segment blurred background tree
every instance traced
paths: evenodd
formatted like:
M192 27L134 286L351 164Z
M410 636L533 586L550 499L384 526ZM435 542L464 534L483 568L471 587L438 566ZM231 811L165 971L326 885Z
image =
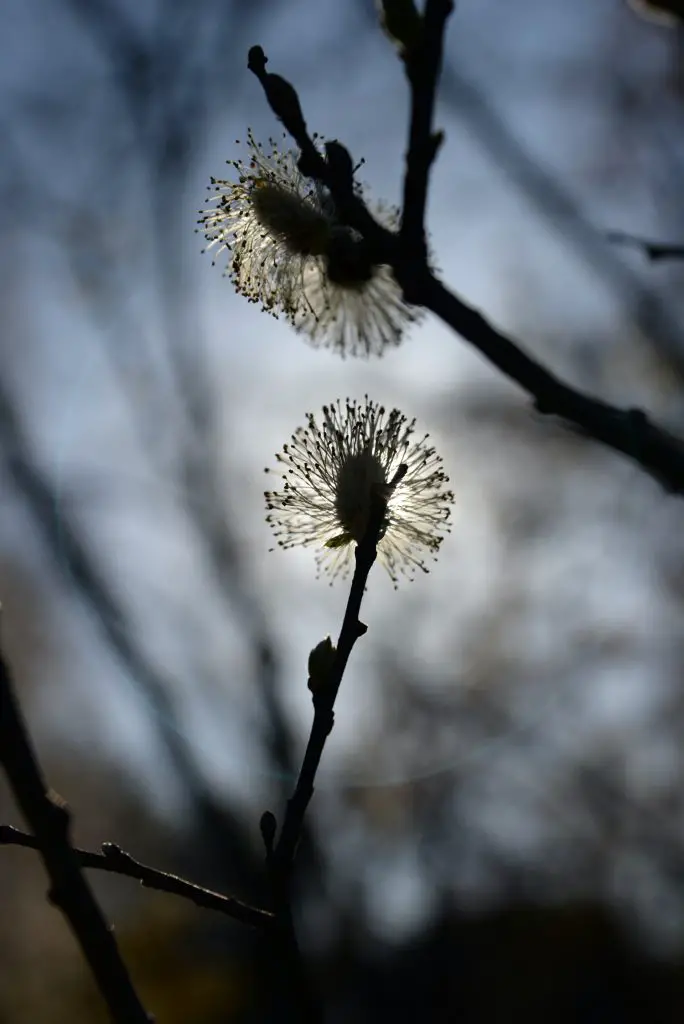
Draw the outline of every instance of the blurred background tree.
M283 807L310 719L305 655L341 618L345 589L315 581L307 553L268 554L261 470L308 409L349 392L396 404L429 425L458 494L456 527L433 573L395 594L379 573L371 580L366 617L371 629L350 665L299 865L300 932L333 1019L459 1020L675 1020L684 1008L682 693L684 573L680 504L615 456L532 416L522 395L432 321L381 360L360 365L315 350L233 294L192 233L206 188L251 125L258 139L280 131L244 63L256 40L299 89L311 128L347 143L379 197L397 200L405 141L406 93L402 68L379 30L374 3L153 0L8 0L0 48L0 116L3 126L0 423L4 479L0 555L4 630L22 698L51 781L73 806L79 844L115 841L140 858L257 902L264 896L258 814ZM608 399L645 406L680 434L684 429L684 270L608 246L606 229L684 240L681 30L646 23L621 1L462 0L451 23L437 117L448 138L435 169L429 221L439 263L452 287L570 380ZM246 931L120 880L94 879L146 1002L162 1021L270 1020L256 944ZM46 903L40 867L26 850L1 852L0 898L11 926L0 934L0 1020L97 1018L100 1008L62 921ZM4 789L2 820L17 820Z

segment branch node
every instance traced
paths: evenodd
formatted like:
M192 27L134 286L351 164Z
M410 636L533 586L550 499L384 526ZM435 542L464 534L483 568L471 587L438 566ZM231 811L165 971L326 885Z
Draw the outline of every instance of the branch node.
M121 849L117 844L109 842L104 842L101 847L103 855L111 864L120 866L131 862L132 858Z

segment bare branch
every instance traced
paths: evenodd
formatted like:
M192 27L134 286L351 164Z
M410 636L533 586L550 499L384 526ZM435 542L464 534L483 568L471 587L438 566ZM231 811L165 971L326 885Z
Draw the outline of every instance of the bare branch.
M322 182L331 192L342 220L361 234L369 246L369 252L375 263L391 265L407 302L429 309L480 352L503 373L531 396L538 412L563 418L577 431L627 456L661 484L670 493L684 495L684 441L652 422L642 410L620 408L595 398L563 382L514 342L491 326L484 317L447 289L433 274L426 260L406 252L400 237L377 223L358 194L349 187L349 181L338 172L339 162L323 158L307 133L298 132L295 140L303 151L298 165L302 173ZM345 149L336 142L337 151Z
M424 223L430 170L443 138L442 132L433 133L432 126L436 89L442 60L443 38L447 20L453 10L453 0L427 0L419 41L405 52L405 65L411 88L411 112L404 184L402 218L400 234L406 255L425 260L427 253L427 246Z
M315 778L325 744L334 723L334 704L349 657L356 642L368 629L359 620L359 614L368 575L377 556L377 545L387 504L378 496L374 496L366 532L355 553L356 564L347 605L329 678L323 687L313 692L314 718L306 751L293 796L289 801L281 833L273 852L273 860L279 873L287 875L291 869L306 810L313 794Z
M579 258L583 267L588 267L618 300L626 315L638 328L644 338L680 379L684 378L684 358L681 324L661 295L645 284L641 277L618 256L615 249L605 245L605 236L587 217L576 200L550 168L543 165L514 132L499 108L496 96L488 94L480 82L469 77L461 66L447 64L442 71L440 97L464 124L486 154L558 237L559 241Z
M143 887L176 895L190 901L199 907L215 911L251 927L266 928L273 922L273 915L267 911L253 907L234 898L205 888L175 875L145 865L135 859L115 844L104 843L101 854L73 847L73 851L81 868L97 870L131 878L140 882ZM40 843L36 837L8 825L0 825L0 845L13 845L40 851Z
M49 789L32 746L13 688L8 665L0 651L0 758L18 805L37 838L39 851L51 883L48 898L65 916L89 965L113 1021L119 1024L148 1024L152 1020L141 1004L119 952L113 930L106 920L82 872L78 857L69 840L70 813L62 800Z
M592 397L563 382L511 340L491 326L481 314L469 307L447 289L428 271L417 287L423 305L430 309L476 348L505 375L513 380L533 398L536 410L542 414L561 417L579 432L627 456L661 484L670 493L684 495L684 440L656 425L639 408L620 408Z
M48 550L62 573L66 570L85 605L92 610L95 623L130 677L132 683L142 691L155 710L155 720L168 755L188 791L196 820L207 843L211 843L224 871L228 868L257 885L252 851L242 834L236 815L223 803L216 800L182 730L175 727L176 715L167 679L146 656L129 627L125 613L85 542L75 527L63 502L58 500L51 482L34 460L16 412L0 380L0 431L8 474L31 511Z
M377 548L387 503L378 495L373 495L366 532L356 549L356 564L345 614L330 672L321 684L313 689L314 716L304 757L294 792L288 803L278 842L274 845L276 826L275 817L268 811L261 818L261 829L267 853L267 861L276 916L276 928L273 934L273 962L279 974L287 983L295 998L300 1019L309 1024L322 1024L322 1010L308 982L293 923L290 896L291 875L298 844L302 834L306 812L314 792L315 779L325 744L334 724L334 705L348 660L356 642L368 629L358 618L368 576L377 555Z

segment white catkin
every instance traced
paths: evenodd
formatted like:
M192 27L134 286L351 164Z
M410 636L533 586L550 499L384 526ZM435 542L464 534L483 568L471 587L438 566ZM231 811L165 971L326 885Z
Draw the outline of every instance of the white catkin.
M332 578L347 575L353 561L354 544L360 542L366 529L374 489L387 503L387 512L378 546L378 556L396 585L400 574L412 578L417 570L428 571L424 555L436 556L449 523L454 498L440 457L428 443L428 435L415 439L415 420L408 421L398 409L387 410L366 397L363 402L348 400L323 407L320 423L312 413L307 415L307 427L300 427L276 457L280 468L274 471L282 477L282 489L265 492L269 521L281 548L316 546L318 567Z
M387 347L399 344L408 325L417 319L421 312L407 304L389 266L372 264L366 258L361 237L339 222L333 200L325 188L304 177L298 169L294 151L280 152L272 139L268 151L248 133L249 162L229 161L238 180L212 179L213 196L208 199L209 207L201 213L200 224L208 243L207 248L230 252L228 271L237 291L275 316L282 315L315 346L326 346L341 355L381 355ZM373 213L388 230L398 228L397 210L378 205Z

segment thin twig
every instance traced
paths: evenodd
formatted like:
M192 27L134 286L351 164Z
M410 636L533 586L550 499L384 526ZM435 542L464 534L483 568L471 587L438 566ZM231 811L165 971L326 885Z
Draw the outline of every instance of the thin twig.
M433 274L426 260L406 253L399 236L376 222L357 191L350 189L348 180L339 173L339 161L331 162L319 153L310 137L298 130L294 137L302 152L299 166L302 173L319 181L330 190L342 221L357 230L367 243L374 263L390 265L407 301L430 310L532 397L538 413L563 418L580 433L630 458L670 493L684 496L684 440L653 423L645 412L637 408L620 408L595 398L563 382L509 338L498 331L480 314L447 289ZM345 148L336 142L337 152Z
M356 548L354 573L347 605L330 673L322 684L316 687L313 694L314 716L304 758L293 794L288 802L278 842L274 847L275 818L268 812L262 817L262 833L267 849L267 863L276 918L275 928L271 931L273 963L280 987L286 986L293 996L299 1019L305 1024L321 1024L323 1017L319 1002L311 987L299 948L293 920L290 893L292 869L308 806L314 793L315 779L325 745L334 723L334 705L349 657L358 638L365 634L367 628L358 618L368 576L377 554L377 545L386 511L386 502L378 495L373 495L365 535Z
M306 810L313 795L315 778L325 744L334 722L334 704L349 657L356 642L366 631L367 627L359 621L359 614L368 575L377 555L377 545L383 520L386 513L386 503L378 496L374 496L366 532L355 553L355 568L346 609L329 678L324 686L314 692L314 717L304 758L294 792L288 803L285 817L279 838L273 852L273 860L278 873L287 874L291 869Z
M179 896L192 902L197 906L224 914L243 924L258 928L267 928L273 922L273 915L267 911L253 907L234 898L205 888L175 875L145 865L135 859L115 844L104 843L100 854L74 847L73 851L82 869L92 869L131 878L140 882L143 887ZM40 851L40 844L36 837L9 825L0 825L0 845L13 845Z
M247 886L256 887L260 876L254 862L253 853L236 816L227 805L216 799L184 733L177 725L177 715L170 693L169 680L148 658L129 623L125 611L73 521L68 508L47 474L41 471L31 450L20 420L7 392L0 379L0 437L8 474L33 515L45 545L59 572L65 573L86 607L93 613L94 624L119 659L130 681L139 689L154 712L154 720L172 764L187 790L195 825L203 843L203 851L214 857L222 869L246 880Z
M453 0L427 0L419 41L406 51L405 65L411 88L411 110L400 235L406 255L424 260L428 254L424 223L430 170L443 137L441 132L433 133L432 127L436 89L441 66L444 34L447 21L454 8Z
M145 1011L137 995L118 949L113 930L106 920L81 870L78 858L69 841L70 813L60 798L49 790L31 743L13 688L8 665L0 651L0 757L18 805L37 839L39 851L51 883L49 898L64 914L89 965L112 1019L119 1024L148 1024L153 1019Z
M663 260L684 260L684 245L663 243L648 240L620 231L610 231L605 234L606 239L613 243L632 247L640 250L652 262Z

